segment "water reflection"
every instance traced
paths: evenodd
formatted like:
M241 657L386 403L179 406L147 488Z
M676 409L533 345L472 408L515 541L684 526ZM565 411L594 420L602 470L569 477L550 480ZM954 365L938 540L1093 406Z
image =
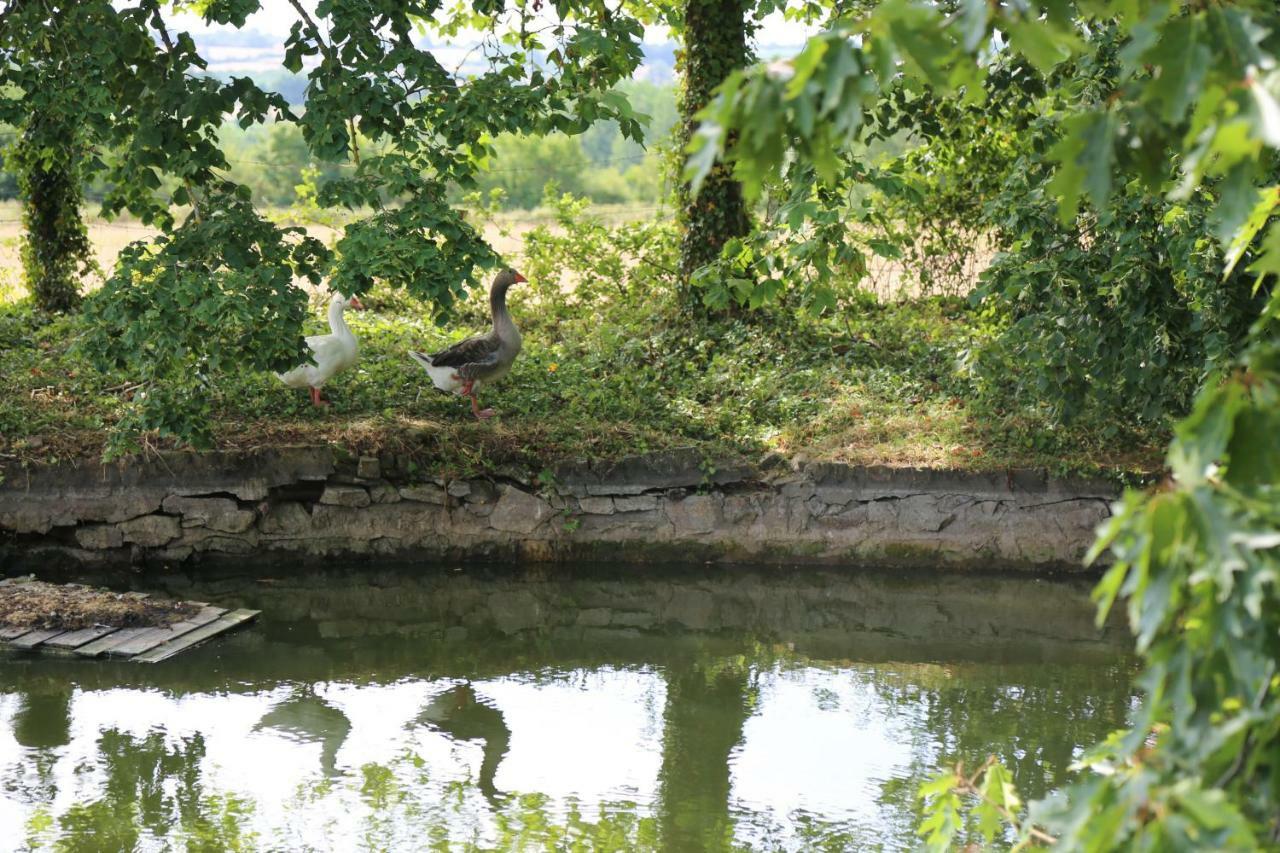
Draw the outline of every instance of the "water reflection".
M339 774L336 762L337 753L351 731L351 725L346 715L323 698L316 695L314 685L299 685L293 694L271 708L254 727L255 731L273 729L303 743L316 743L320 745L320 767L325 776L332 777Z
M474 687L469 681L457 685L434 697L414 722L418 725L425 725L445 734L454 741L481 741L483 754L477 783L481 793L494 807L498 807L498 791L494 782L500 762L507 752L511 741L511 730L507 727L504 716L497 707L477 697Z
M0 666L0 849L418 849L436 842L466 849L514 849L579 842L594 849L904 849L914 846L915 786L942 762L1000 754L1030 797L1062 784L1073 756L1124 722L1131 708L1130 670L1110 635L1094 631L1084 587L982 578L923 579L830 573L758 574L739 572L624 578L585 571L574 577L453 574L287 576L264 584L255 577L176 585L202 598L263 608L262 625L157 667L11 657Z

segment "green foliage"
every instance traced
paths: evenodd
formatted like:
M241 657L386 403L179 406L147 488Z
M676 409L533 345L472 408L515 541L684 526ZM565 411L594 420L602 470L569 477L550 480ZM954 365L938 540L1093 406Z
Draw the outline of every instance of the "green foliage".
M435 1L405 3L333 0L310 12L301 3L290 3L299 17L285 42L285 68L296 73L307 67L306 101L297 115L281 95L265 92L246 78L220 79L203 74L205 65L188 33L169 33L159 0L63 2L5 4L0 44L0 121L22 127L32 112L82 126L88 176L105 176L104 209L109 215L127 210L166 233L151 252L129 252L108 289L116 305L96 311L111 330L88 339L98 362L120 362L125 356L108 345L112 334L125 331L134 343L181 337L171 312L151 310L148 295L217 265L206 240L182 238L173 207L191 206L198 222L210 223L226 198L247 202L250 191L229 182L218 130L228 120L247 128L271 118L297 124L312 158L346 167L317 189L315 203L354 211L329 268L320 269L315 250L303 259L281 240L264 236L253 215L232 205L219 238L246 242L223 245L233 276L220 276L217 284L178 285L181 300L199 293L212 321L239 297L234 288L260 285L280 296L281 271L292 268L331 274L337 288L362 292L376 281L412 290L435 313L445 312L497 258L446 199L452 186L470 187L496 136L513 131L582 133L597 121L613 121L627 139L641 139L641 119L615 87L639 64L641 27L636 18L598 4L559 4L554 27L528 26L539 10L486 3L444 9ZM294 363L302 357L300 293L284 304L238 312L264 325L249 334L233 320L234 331L201 348L175 345L159 365L150 365L141 348L132 356L164 410L118 422L123 429L155 428L198 442L207 438L207 425L193 389L228 364L277 364L290 346ZM485 70L466 79L445 69L431 51L416 46L411 35L426 20L446 34L465 26L495 33L506 44L485 54ZM261 4L255 0L198 4L205 20L240 27ZM159 274L147 255L164 258L176 272ZM251 275L244 257L264 267ZM248 349L270 341L265 353Z
M510 292L513 313L525 336L525 349L507 378L481 395L502 417L491 424L476 424L456 398L433 391L419 367L404 356L407 349L434 350L488 326L488 307L480 293L456 302L452 321L442 328L406 293L379 283L362 297L369 310L347 317L361 344L360 362L328 386L332 407L320 412L270 374L263 354L288 352L292 340L258 339L261 311L300 311L308 334L324 331L323 311L309 310L283 282L301 268L233 268L234 258L207 257L200 268L169 268L140 246L138 281L91 300L87 316L38 320L27 302L0 307L0 372L10 379L13 393L0 396L0 452L47 460L100 452L104 435L128 416L140 428L161 429L194 407L208 427L207 438L221 447L276 441L333 441L410 453L420 466L482 471L510 462L543 468L548 460L568 456L608 457L673 446L697 446L712 456L734 449L756 455L768 449L864 463L931 464L999 470L1012 465L1039 464L1078 469L1142 465L1148 445L1106 440L1086 431L1054 430L1029 447L1020 438L1045 435L1046 423L1021 416L1008 423L977 419L970 407L972 387L960 359L974 344L974 316L962 301L946 298L883 306L849 288L845 315L820 314L783 299L741 318L691 323L679 308L675 269L679 240L670 219L609 225L580 199L555 197L556 221L526 233L526 256L517 265L531 280ZM137 290L172 337L140 340L114 305ZM272 252L304 243L294 231L238 220L224 225L253 231ZM222 245L207 222L187 221L185 238ZM251 357L212 371L206 361L235 350ZM87 358L104 346L123 361L100 361L101 375ZM252 304L233 295L250 285L256 297ZM261 274L248 285L236 277ZM171 402L164 393L188 395Z
M1058 226L1051 201L1022 205L1006 215L1010 246L994 258L972 298L988 302L1000 332L975 360L981 392L992 404L1045 408L1053 419L1064 423L1083 417L1102 422L1155 423L1186 411L1196 391L1215 367L1229 363L1261 305L1243 275L1221 281L1222 253L1206 232L1209 207L1203 195L1178 205L1165 202L1132 183L1111 197L1102 211L1081 216L1069 232ZM1102 427L1113 434L1120 427Z
M840 150L866 130L869 107L895 91L979 104L994 73L1018 55L1041 77L1039 111L1053 119L1053 133L1032 125L1020 129L1013 148L1030 147L1015 163L1025 184L1005 197L1006 250L986 278L981 295L996 295L1015 310L996 354L1000 381L1016 383L1029 361L1033 383L1064 372L1060 388L1015 388L1014 397L1047 399L1064 414L1125 398L1146 417L1185 397L1204 372L1210 374L1169 450L1170 483L1155 494L1129 493L1100 538L1094 554L1110 546L1116 561L1097 588L1103 613L1122 595L1144 664L1144 700L1131 726L1088 754L1080 764L1094 772L1019 816L1006 799L996 813L1020 844L1055 839L1062 849L1258 849L1280 839L1274 759L1280 732L1278 613L1280 435L1280 299L1259 282L1234 274L1242 257L1254 252L1248 271L1259 277L1280 272L1280 222L1270 220L1276 204L1273 149L1280 147L1280 107L1276 100L1277 10L1274 4L1056 3L1044 8L966 2L947 19L937 6L895 0L858 19L842 18L780 73L760 68L729 80L706 113L702 147L692 146L691 173L696 182L725 151L750 190L757 193L793 156L829 181L839 172ZM983 778L946 774L925 792L933 803L921 831L937 850L963 841L962 787L978 798L973 818L986 844L995 840L993 765ZM1258 310L1237 369L1215 372L1239 348L1239 324ZM988 61L992 28L1007 37L1006 61ZM1046 155L1057 166L1046 183L1037 172ZM1045 221L1050 203L1056 208L1058 227Z
M1033 155L1020 163L1032 179L1005 204L1013 241L988 277L985 292L1026 307L1005 339L1000 374L1005 382L1031 359L1032 377L1065 367L1061 408L1107 403L1107 384L1149 413L1186 394L1201 372L1234 351L1240 320L1249 311L1247 279L1213 280L1253 246L1255 275L1277 272L1280 224L1267 222L1277 198L1268 188L1280 129L1272 76L1257 75L1274 62L1276 9L1245 4L1177 7L1159 3L1053 5L1042 18L1017 7L967 3L947 20L936 7L893 1L814 40L782 74L760 69L730 80L706 115L706 142L728 151L750 190L757 191L794 155L828 181L838 174L841 147L865 129L867 107L896 89L978 102L995 64L979 57L993 25L1005 33L1011 50L1045 76L1058 139L1037 149L1036 128L1028 128ZM1063 849L1250 849L1274 843L1278 831L1273 763L1277 733L1277 539L1278 428L1276 296L1249 333L1241 367L1227 376L1211 375L1170 450L1171 486L1153 495L1130 494L1099 541L1117 560L1098 588L1104 610L1123 594L1145 668L1145 699L1132 726L1085 757L1092 774L1019 816L1006 798L997 809L991 795L1004 786L996 766L967 783L957 771L926 790L934 805L921 830L936 849L959 842L966 819L957 792L968 786L978 799L973 821L987 844L996 839L998 817L1022 844L1051 832ZM1106 38L1086 41L1074 29L1096 12L1113 17L1115 56ZM1090 72L1115 61L1108 87L1094 97ZM694 179L706 174L715 159L702 148L690 161ZM1053 203L1066 235L1047 225L1037 195ZM1058 164L1047 184L1033 174L1045 154ZM1167 191L1172 171L1181 173L1166 202L1150 197ZM1095 57L1075 68L1062 64L1079 55ZM1054 349L1075 348L1067 359L1054 361ZM1107 22L1089 22L1091 33L1107 33ZM724 144L731 131L741 135L732 149ZM1148 379L1133 369L1171 374Z
M1172 480L1155 493L1128 492L1094 546L1094 557L1109 548L1116 559L1095 590L1100 622L1122 597L1145 666L1140 682L1145 698L1131 725L1088 752L1078 766L1090 773L1064 790L1032 804L1024 820L1013 808L999 814L1022 839L1050 835L1062 849L1271 849L1280 830L1275 810L1278 769L1272 759L1280 745L1280 504L1276 489L1280 476L1280 354L1280 298L1273 298L1238 367L1206 385L1191 415L1182 422L1168 454ZM965 784L959 772L943 775L920 792L932 799L930 814L921 829L935 849L946 849L969 817L987 824L992 774L1006 774L998 762ZM976 810L967 813L957 794L962 787L975 794Z
M1206 189L1174 202L1153 194L1135 178L1063 224L1054 192L1063 174L1048 159L1064 137L1058 118L1107 97L1117 84L1115 30L1101 27L1089 40L1095 52L1063 66L1047 81L1035 80L1027 63L1009 57L989 69L986 102L968 106L932 96L893 99L879 117L888 129L917 129L926 139L891 166L900 179L883 183L874 203L906 233L924 230L940 247L934 256L947 258L945 245L961 245L942 275L962 273L982 243L998 250L971 297L989 313L994 339L976 352L972 362L984 400L994 407L1040 409L1058 423L1090 418L1112 435L1128 424L1154 424L1185 411L1208 371L1230 361L1264 300L1251 294L1252 277L1238 271L1222 281L1223 252L1210 235L1215 194ZM1073 81L1068 90L1045 86L1062 80Z
M307 306L306 294L292 284L296 275L318 282L321 267L329 255L322 245L299 228L280 228L259 218L247 202L231 194L207 195L210 213L205 217L193 215L179 228L149 243L133 243L123 251L116 272L86 306L85 316L88 332L83 344L98 370L126 369L142 386L132 408L121 418L117 440L151 432L208 445L207 385L215 376L242 370L284 370L294 365L302 345L299 338L280 337L277 328L300 328ZM132 448L131 444L112 444L112 453Z
M76 140L78 135L75 125L64 118L37 114L30 117L21 137L10 149L9 165L19 174L18 190L23 202L23 234L21 256L25 284L43 310L50 312L70 311L79 304L80 277L96 267L87 232L79 211L82 200L81 165L82 151Z

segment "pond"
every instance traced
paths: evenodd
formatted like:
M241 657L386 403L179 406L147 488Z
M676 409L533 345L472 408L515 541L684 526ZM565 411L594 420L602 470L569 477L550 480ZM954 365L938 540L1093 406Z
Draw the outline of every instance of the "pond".
M564 849L579 841L588 849L909 849L915 845L916 787L944 763L1000 755L1026 796L1039 797L1062 783L1073 757L1125 722L1135 703L1123 629L1095 630L1087 584L981 575L892 575L853 571L650 568L406 568L315 573L285 566L254 567L214 579L167 575L147 579L183 597L264 610L258 624L163 663L151 665L8 655L0 664L0 850L259 849L281 850Z

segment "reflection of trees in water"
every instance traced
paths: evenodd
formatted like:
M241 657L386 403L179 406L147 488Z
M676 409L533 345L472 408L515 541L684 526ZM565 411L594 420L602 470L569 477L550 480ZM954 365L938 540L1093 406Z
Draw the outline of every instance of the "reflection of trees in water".
M21 794L32 802L47 802L56 795L56 786L53 771L58 758L57 749L70 743L70 710L73 688L67 685L42 684L38 687L18 695L17 707L12 720L12 735L18 744L34 752L29 756L37 784L23 783Z
M919 715L921 722L912 726L912 759L900 776L883 782L881 792L882 813L901 827L904 834L917 824L921 805L915 794L919 783L960 760L968 767L977 767L991 754L997 755L1012 772L1017 789L1027 799L1037 799L1064 785L1072 775L1069 768L1080 750L1088 748L1127 723L1133 702L1132 669L1124 664L1105 667L1082 666L1071 667L922 665L906 679L902 673L870 672L870 684L883 701L907 714Z
M53 688L40 691L33 691L19 696L18 707L13 719L13 737L22 746L35 749L49 749L67 745L70 741L70 707L73 689L68 686L60 689Z
M413 723L432 727L456 741L480 741L484 755L477 780L437 780L417 755L343 774L335 760L352 727L347 715L306 686L273 707L256 725L320 745L323 776L308 784L303 804L320 809L353 791L371 812L365 818L343 814L386 848L415 847L418 840L471 836L464 827L484 826L499 849L564 845L577 839L591 849L715 850L731 847L737 819L754 839L808 849L858 849L913 840L916 786L946 761L976 762L995 751L1011 766L1020 789L1033 797L1061 784L1076 747L1090 744L1124 722L1131 696L1126 668L893 663L884 666L834 659L866 652L845 636L825 660L810 660L781 642L769 644L741 632L593 632L564 628L552 632L530 631L479 643L476 630L454 642L422 645L397 639L284 647L266 655L260 647L244 658L246 671L259 673L255 689L278 685L282 672L292 679L332 680L356 674L358 683L384 683L393 676L433 671L477 679L511 672L584 671L642 661L663 671L667 683L658 800L651 808L628 802L602 805L600 817L588 821L574 803L553 803L541 794L497 791L495 775L510 747L511 733L501 711L478 698L468 682L435 697ZM758 681L763 673L791 673L809 666L855 680L877 703L906 721L912 761L882 786L880 823L872 827L833 823L805 813L740 816L730 811L730 759L759 700ZM148 831L171 841L220 826L248 828L243 804L202 791L198 770L205 746L198 737L172 744L157 733L141 739L108 731L99 743L108 779L100 798L73 808L55 822L68 839L95 839L93 849L129 849ZM23 698L14 719L15 737L36 751L25 765L55 755L68 738L70 692L43 688ZM221 677L195 658L170 670L176 692L204 689ZM835 695L814 691L815 706L834 710Z
M1134 694L1129 670L1126 666L1092 667L977 666L963 665L931 666L932 674L913 673L909 683L897 672L886 677L873 669L869 682L886 704L920 716L923 724L912 727L917 734L916 752L932 766L963 759L970 766L980 763L990 754L999 755L1012 772L1020 792L1037 798L1063 783L1079 748L1091 746L1112 731L1126 725Z
M695 660L667 667L667 699L664 714L663 756L659 780L659 829L664 848L672 851L728 849L732 844L733 822L729 813L730 777L730 754L742 741L743 724L753 712L756 694L752 676L753 668L742 658Z
M59 849L84 850L132 850L147 836L181 842L198 849L240 849L253 838L243 826L252 806L234 797L203 792L200 764L206 753L203 737L199 734L173 742L159 731L140 738L111 729L103 732L97 744L105 781L99 799L74 805L56 819L56 835ZM38 814L28 825L35 837L27 839L29 847L40 847L50 839L42 837L55 831L54 821Z

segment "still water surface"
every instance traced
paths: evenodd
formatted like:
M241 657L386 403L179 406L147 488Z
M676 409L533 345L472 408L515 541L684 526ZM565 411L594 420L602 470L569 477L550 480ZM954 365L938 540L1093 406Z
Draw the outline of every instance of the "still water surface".
M176 595L265 611L255 626L156 666L12 656L0 660L0 850L415 850L432 848L584 849L908 849L915 846L916 786L942 763L999 755L1012 767L1023 793L1037 798L1061 784L1074 755L1124 723L1133 706L1132 663L1123 656L1123 631L1096 632L1085 585L980 576L895 576L853 572L633 570L422 570L306 574L277 567L210 581L164 580Z

